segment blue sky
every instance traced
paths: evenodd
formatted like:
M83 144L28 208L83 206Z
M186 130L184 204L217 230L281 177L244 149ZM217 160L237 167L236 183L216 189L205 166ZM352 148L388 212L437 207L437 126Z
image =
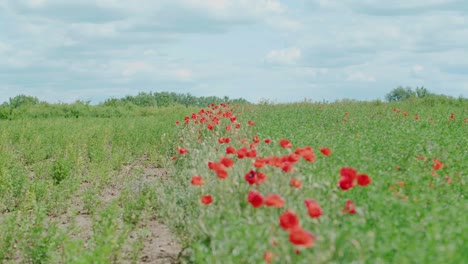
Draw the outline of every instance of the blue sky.
M241 97L253 102L266 99L276 102L288 102L309 99L315 101L349 98L361 100L382 99L387 92L399 85L415 87L424 86L433 92L468 97L468 0L359 0L131 0L0 0L0 103L18 94L32 95L50 102L72 102L78 99L97 103L111 97L118 98L144 91L166 91L192 94L198 96L218 96Z

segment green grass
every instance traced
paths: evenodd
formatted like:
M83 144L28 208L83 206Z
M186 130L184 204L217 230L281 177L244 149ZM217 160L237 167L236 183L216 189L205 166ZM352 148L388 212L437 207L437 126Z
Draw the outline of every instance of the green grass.
M232 123L224 118L211 132L204 123L184 125L184 118L200 109L183 107L114 109L85 106L79 112L64 116L68 106L62 105L46 109L41 106L24 107L14 112L11 120L0 120L0 263L107 263L127 259L138 260L142 240L129 241L129 233L145 233L137 226L146 216L156 215L175 231L186 248L183 261L191 263L262 263L264 252L274 252L274 263L464 263L468 258L468 236L466 176L468 165L468 102L461 100L411 100L401 103L359 102L272 104L235 106L233 111L242 127L228 132L224 128ZM229 177L221 181L207 166L209 161L218 161L224 154L227 145L219 145L218 137L230 137L232 146L237 149L243 146L241 138L251 143L255 134L262 140L257 147L259 157L286 155L297 147L312 146L317 160L311 163L302 160L296 163L293 172L286 173L277 168L269 167L259 169L267 175L267 180L258 186L250 186L243 176L253 168L253 160L233 158L236 164L228 170ZM297 212L303 227L315 236L314 246L296 254L286 232L279 227L279 215L287 209ZM343 191L337 187L341 167L352 167L372 178L371 185ZM141 171L125 169L136 162L163 167L170 171L169 177L160 177L152 185L141 186ZM256 189L264 195L278 193L286 200L284 208L252 207L247 201L247 192ZM324 214L318 219L309 218L303 201L310 197L320 204ZM80 237L79 217L90 219L90 237ZM111 201L102 200L103 191L113 186L120 188L120 194ZM357 213L353 215L341 213L348 198L357 205ZM192 186L190 180L193 175L202 175L204 186ZM278 141L285 138L294 144L291 150L280 148ZM290 183L292 176L304 182L300 189L291 188ZM214 200L210 205L201 204L200 197L206 194L212 195ZM433 174L433 159L440 160L445 166ZM318 150L325 146L333 151L328 158ZM188 148L187 155L178 154L176 147ZM269 146L262 141L267 137L273 141ZM248 126L247 120L254 120L255 126ZM173 124L177 119L182 123L177 126Z

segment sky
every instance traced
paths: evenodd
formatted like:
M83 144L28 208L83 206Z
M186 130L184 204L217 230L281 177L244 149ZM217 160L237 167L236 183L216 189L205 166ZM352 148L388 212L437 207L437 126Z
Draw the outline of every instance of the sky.
M80 100L98 103L110 98L119 98L144 92L163 92L189 93L196 96L214 96L246 99L250 101L291 102L307 99L313 101L349 99L364 100L384 99L385 94L398 86L425 87L432 92L455 96L468 97L468 0L462 0L250 0L0 0L0 103L19 94L33 95L44 101L69 103Z

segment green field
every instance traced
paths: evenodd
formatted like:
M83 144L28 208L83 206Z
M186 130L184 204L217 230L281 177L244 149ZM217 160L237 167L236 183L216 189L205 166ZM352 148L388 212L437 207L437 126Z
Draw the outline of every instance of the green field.
M114 111L109 107L97 106L80 116L52 114L48 118L43 108L26 107L14 119L0 121L0 263L116 263L141 261L145 231L144 223L155 217L166 224L177 236L183 248L179 261L193 263L262 263L271 256L271 263L466 263L468 259L468 209L466 183L468 163L468 101L464 99L438 100L417 99L396 103L342 101L333 103L245 104L214 108L169 107L165 108L139 107ZM371 184L343 190L338 185L341 168L353 168L371 178ZM268 207L263 200L256 209L248 200L248 192L254 190L265 196L275 193L285 199L281 208ZM298 215L300 226L285 231L279 224L279 217L287 210ZM289 236L299 229L309 234L303 247L293 245ZM321 217L311 218L304 199L314 199L321 209ZM264 173L266 180L250 185L244 177L251 170ZM221 157L229 157L235 164L231 167L219 166L211 170L207 163L220 161ZM313 149L314 161L307 161L294 151L308 146ZM244 146L250 157L239 158L237 154L225 154L229 144L238 152ZM146 171L162 167L168 174L148 179ZM343 210L348 199L356 205L356 211L353 215ZM269 163L257 169L255 160L268 157ZM203 186L191 184L192 176L202 176ZM200 201L203 195L211 195L213 203L206 205ZM292 148L280 147L280 139L290 140ZM291 177L303 183L299 188L291 187ZM332 153L328 157L320 152L321 147L328 147ZM221 144L219 138L229 138L230 142ZM79 226L83 219L87 219L87 227ZM81 229L89 230L88 235L82 235Z

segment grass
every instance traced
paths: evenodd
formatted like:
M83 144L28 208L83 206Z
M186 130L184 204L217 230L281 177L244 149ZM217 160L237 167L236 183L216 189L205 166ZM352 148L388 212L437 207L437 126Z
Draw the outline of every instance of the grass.
M206 123L184 125L184 115L189 117L201 109L178 107L117 109L106 108L104 113L90 105L85 114L63 118L53 113L67 107L46 109L35 107L19 109L12 120L0 120L0 262L65 263L101 263L118 262L123 259L136 261L142 248L140 235L133 241L129 240L129 234L144 234L138 225L147 215L156 215L177 233L185 248L183 261L193 263L262 263L266 252L272 255L272 263L345 263L462 263L468 259L468 235L466 177L468 162L467 100L455 99L446 101L416 100L402 103L354 102L245 105L221 108L223 112L231 111L238 119L233 123L227 118L217 115L221 122L209 131ZM237 149L253 142L255 134L259 139L257 157L290 155L298 147L312 146L315 154L315 162L297 161L290 173L269 165L258 170L266 174L267 180L259 185L249 185L245 179L246 173L253 169L254 158L242 158L224 153L229 144ZM308 248L291 245L288 232L279 226L279 216L288 209L298 215L302 227L314 236L313 246ZM342 167L351 167L372 177L371 185L365 187L357 186L345 192L337 187ZM170 170L170 177L160 177L152 184L140 185L141 171L129 169L130 165L143 158L142 166L155 165ZM264 196L274 192L285 199L283 208L253 207L247 200L247 193L255 189ZM226 169L228 177L221 180L208 166L208 162L217 162L224 156L232 158L234 166ZM314 199L323 210L320 218L310 218L303 199ZM356 203L356 214L342 213L347 199ZM105 190L115 188L120 190L117 198L103 199ZM191 179L195 175L202 176L204 186L192 186ZM290 149L283 149L278 142L287 138L294 146ZM212 195L213 203L206 205L200 202L202 195ZM300 188L290 187L291 177L303 182ZM331 148L332 156L325 156L318 151L323 147ZM434 158L443 163L442 169L434 170ZM219 137L231 138L228 144L219 144ZM88 219L89 227L79 225L82 218ZM176 148L187 148L188 154L178 153ZM80 233L81 229L90 229L87 237ZM264 139L270 139L272 144L265 144ZM200 112L195 119L207 115ZM250 119L255 125L247 125Z

